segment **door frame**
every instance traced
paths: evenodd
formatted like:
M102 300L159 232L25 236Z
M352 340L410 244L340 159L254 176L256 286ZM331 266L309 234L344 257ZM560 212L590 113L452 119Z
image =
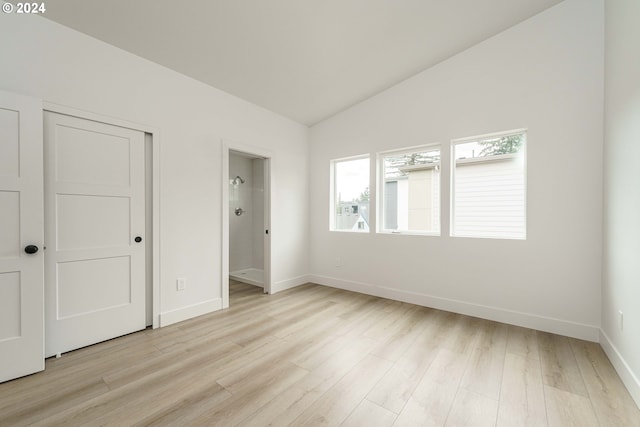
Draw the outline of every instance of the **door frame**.
M160 321L161 293L160 238L160 146L160 132L158 128L151 126L124 120L45 101L43 101L43 113L47 111L72 116L79 118L140 131L151 136L152 166L151 192L152 202L151 214L152 222L152 254L150 258L152 265L152 328L155 329L161 326ZM150 187L146 186L145 193Z
M264 159L264 227L265 232L263 241L264 247L263 288L265 293L272 294L271 236L272 236L271 219L271 186L274 155L270 150L234 141L223 139L222 144L221 190L222 198L222 252L221 268L222 302L222 309L229 307L229 205L229 165L230 151L235 151L255 156Z

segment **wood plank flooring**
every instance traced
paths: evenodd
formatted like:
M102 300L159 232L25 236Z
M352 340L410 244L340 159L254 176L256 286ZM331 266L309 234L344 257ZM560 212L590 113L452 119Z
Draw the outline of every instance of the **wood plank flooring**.
M0 385L0 426L132 426L242 426L331 425L358 426L640 426L640 412L598 344L311 284L267 297L259 288L232 281L229 309L156 330L147 330L65 354L62 358L46 360L46 371Z

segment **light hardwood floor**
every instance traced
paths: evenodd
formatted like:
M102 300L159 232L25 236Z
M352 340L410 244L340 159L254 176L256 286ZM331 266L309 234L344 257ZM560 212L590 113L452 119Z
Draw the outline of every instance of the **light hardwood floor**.
M0 426L42 425L99 425L254 426L317 425L372 426L439 425L454 426L640 426L640 413L598 344L417 306L310 284L271 296L263 295L257 287L231 282L231 308L157 330L147 330L65 354L62 358L46 360L46 371L0 385Z

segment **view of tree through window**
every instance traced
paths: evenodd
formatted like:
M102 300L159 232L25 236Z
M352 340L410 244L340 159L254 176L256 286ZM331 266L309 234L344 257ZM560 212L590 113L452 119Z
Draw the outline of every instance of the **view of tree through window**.
M458 144L455 146L456 154L456 160L511 154L516 154L520 152L524 146L525 138L524 134L520 133L511 135L492 137L485 139Z

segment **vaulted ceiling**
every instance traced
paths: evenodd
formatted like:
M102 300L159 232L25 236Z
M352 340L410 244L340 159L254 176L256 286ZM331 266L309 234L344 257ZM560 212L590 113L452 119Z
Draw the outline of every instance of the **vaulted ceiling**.
M506 29L563 0L188 0L49 0L45 17L302 123L312 125Z

